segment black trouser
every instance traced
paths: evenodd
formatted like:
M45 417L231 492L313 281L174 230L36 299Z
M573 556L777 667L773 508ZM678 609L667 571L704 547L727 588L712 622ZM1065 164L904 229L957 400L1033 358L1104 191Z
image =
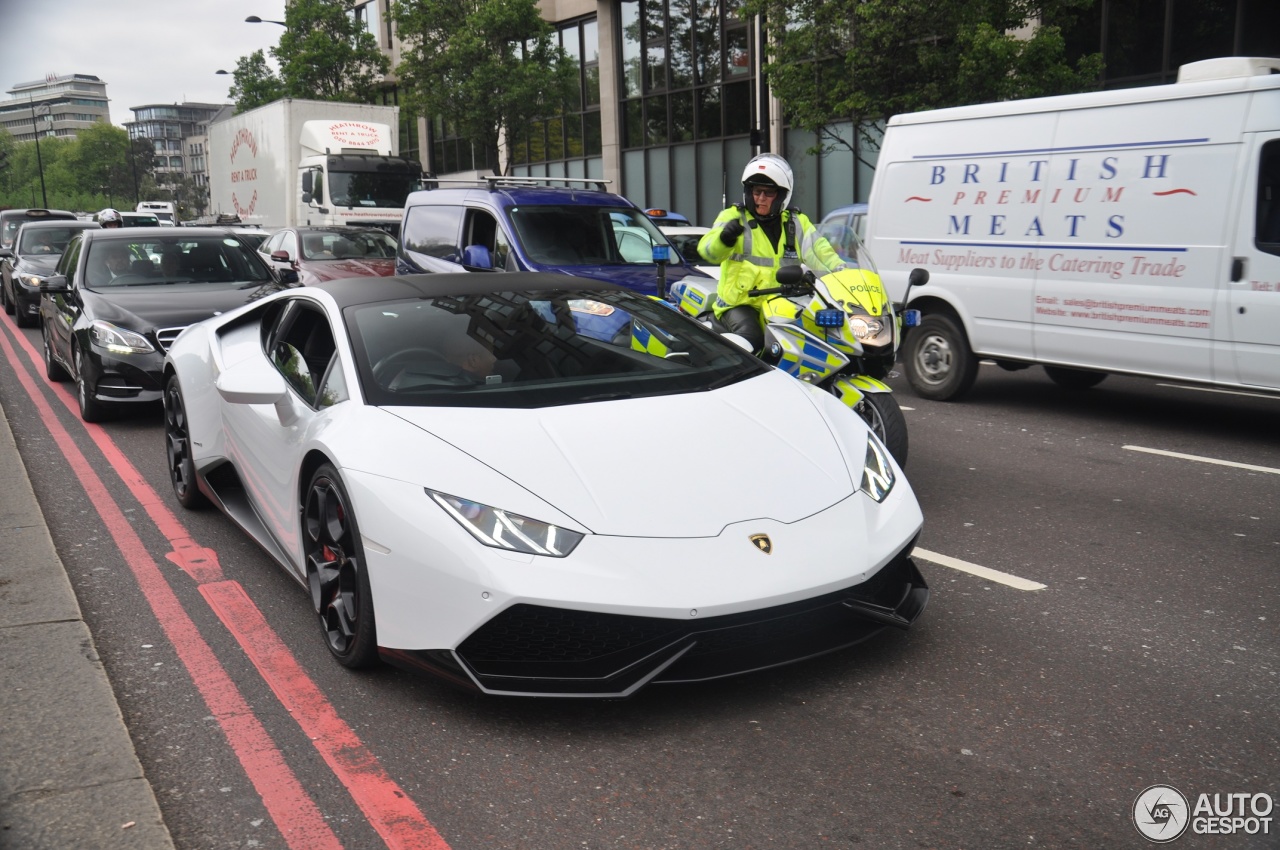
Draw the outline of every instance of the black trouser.
M753 353L759 354L764 346L764 334L759 311L748 305L739 305L726 310L717 319L727 332L738 334L746 339L750 344Z

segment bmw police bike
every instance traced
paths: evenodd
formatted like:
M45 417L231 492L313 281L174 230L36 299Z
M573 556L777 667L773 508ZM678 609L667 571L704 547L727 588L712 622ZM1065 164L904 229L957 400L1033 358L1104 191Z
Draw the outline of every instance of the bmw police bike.
M919 323L919 311L904 309L911 287L926 284L929 272L921 268L912 270L902 304L891 303L870 256L851 229L845 226L811 231L802 241L800 255L807 267L786 265L777 272L777 287L751 290L750 296L778 295L765 301L760 315L765 326L765 345L761 358L801 380L829 390L864 420L902 467L908 456L908 436L905 418L884 379L892 372L903 329ZM671 286L670 297L681 311L722 332L711 311L717 282L687 277Z

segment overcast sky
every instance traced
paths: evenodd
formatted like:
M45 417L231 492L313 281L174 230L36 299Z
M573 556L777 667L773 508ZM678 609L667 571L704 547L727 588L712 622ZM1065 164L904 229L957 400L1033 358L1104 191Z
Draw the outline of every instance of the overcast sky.
M226 103L232 77L216 75L216 70L234 71L238 58L275 45L284 29L272 23L247 24L244 19L253 14L265 20L283 20L285 0L0 0L0 91L6 92L18 83L44 79L48 73L97 75L107 86L112 124L120 125L133 119L131 107L185 102Z

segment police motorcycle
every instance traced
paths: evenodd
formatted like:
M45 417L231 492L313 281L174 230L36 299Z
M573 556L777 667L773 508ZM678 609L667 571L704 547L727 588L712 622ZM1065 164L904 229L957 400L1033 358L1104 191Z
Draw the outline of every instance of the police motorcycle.
M778 286L749 291L752 297L776 294L783 297L766 301L760 313L766 329L762 359L803 381L828 390L861 417L904 468L908 453L908 434L904 415L885 380L892 370L904 328L919 324L920 311L904 309L912 287L927 284L928 272L920 267L911 271L902 303L891 302L868 253L850 228L825 226L809 233L802 241L800 255L805 265L783 266L776 274ZM689 276L671 286L670 298L682 312L723 333L711 310L717 282Z

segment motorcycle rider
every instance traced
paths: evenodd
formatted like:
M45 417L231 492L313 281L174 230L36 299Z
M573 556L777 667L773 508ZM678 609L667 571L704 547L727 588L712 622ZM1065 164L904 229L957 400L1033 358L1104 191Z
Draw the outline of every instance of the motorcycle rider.
M709 262L720 264L721 273L713 308L715 317L725 330L743 336L758 354L764 349L764 334L761 319L779 315L794 320L800 311L788 298L808 293L806 285L797 285L779 294L753 297L748 294L753 289L776 287L776 270L785 265L798 265L801 261L799 249L805 236L815 231L813 223L800 211L787 206L793 187L793 172L787 161L777 154L761 153L748 162L742 174L743 202L725 209L698 243L699 254ZM840 265L839 257L825 240L817 239L814 247L830 269Z

